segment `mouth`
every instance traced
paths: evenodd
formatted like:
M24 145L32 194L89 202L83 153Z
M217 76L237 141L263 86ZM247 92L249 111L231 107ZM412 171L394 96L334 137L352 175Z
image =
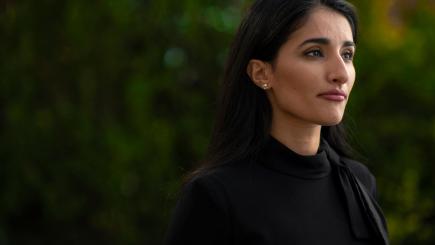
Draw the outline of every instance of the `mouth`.
M331 90L324 93L319 94L318 96L326 100L332 101L336 101L339 102L343 101L347 99L347 95L343 91L336 89L332 90Z

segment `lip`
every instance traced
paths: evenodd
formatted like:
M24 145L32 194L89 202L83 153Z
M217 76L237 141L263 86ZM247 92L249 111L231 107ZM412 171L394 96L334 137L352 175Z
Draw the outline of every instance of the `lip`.
M323 98L327 100L334 101L344 101L347 97L346 93L338 89L335 89L322 93L321 92L318 96Z

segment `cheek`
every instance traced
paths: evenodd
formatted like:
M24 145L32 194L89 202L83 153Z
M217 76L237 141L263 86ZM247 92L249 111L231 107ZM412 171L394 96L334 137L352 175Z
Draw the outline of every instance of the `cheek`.
M293 96L300 97L313 93L318 85L316 82L320 80L319 75L321 72L315 67L299 62L293 62L290 64L288 64L279 68L278 72L276 73L275 82L277 86L281 90L280 92L293 94Z
M318 75L322 73L315 67L306 65L295 62L290 66L282 67L275 73L273 89L273 101L279 109L295 115L302 115L314 110L312 108L318 108L316 94L321 86L321 81L323 81Z

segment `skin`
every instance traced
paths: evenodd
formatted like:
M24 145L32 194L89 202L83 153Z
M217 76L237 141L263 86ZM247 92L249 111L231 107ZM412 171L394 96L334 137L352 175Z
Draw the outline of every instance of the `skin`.
M321 127L335 125L342 120L348 98L355 80L355 71L352 59L355 51L351 27L346 18L336 11L323 7L318 7L312 11L307 20L302 27L291 34L288 39L281 47L273 64L253 59L249 63L246 71L256 85L265 90L272 107L272 118L271 135L295 152L302 155L316 155L319 146ZM342 90L347 96L344 101L329 101L318 95L333 89Z

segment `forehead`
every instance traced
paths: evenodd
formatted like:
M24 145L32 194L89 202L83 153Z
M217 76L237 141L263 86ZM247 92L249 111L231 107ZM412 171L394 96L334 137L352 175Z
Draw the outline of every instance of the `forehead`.
M304 40L309 38L313 38L324 37L329 39L333 42L353 41L352 30L350 25L348 21L345 16L338 12L328 8L324 7L318 7L311 12L306 20L299 29L292 33L289 40L298 41Z

